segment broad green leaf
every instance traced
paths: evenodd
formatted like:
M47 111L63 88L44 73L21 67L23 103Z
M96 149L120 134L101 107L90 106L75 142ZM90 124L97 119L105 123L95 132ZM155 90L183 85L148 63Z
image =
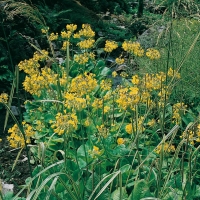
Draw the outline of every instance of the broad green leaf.
M121 189L122 195L121 194L122 198L122 199L120 197L120 188L117 188L111 195L111 199L114 200L126 200L128 197L128 195L126 190L123 186Z
M100 74L102 76L106 76L111 75L112 71L111 72L110 68L106 67L104 67Z
M78 160L78 164L80 168L81 169L86 167L87 165L86 161L79 157Z
M131 167L131 165L127 164L123 166L120 168L120 170L122 174L128 171Z
M143 179L137 181L135 181L134 188L128 200L139 200L145 197L149 197L151 196L147 182Z
M104 60L100 60L96 63L98 64L94 67L99 68L100 68L104 66L105 66L105 64Z

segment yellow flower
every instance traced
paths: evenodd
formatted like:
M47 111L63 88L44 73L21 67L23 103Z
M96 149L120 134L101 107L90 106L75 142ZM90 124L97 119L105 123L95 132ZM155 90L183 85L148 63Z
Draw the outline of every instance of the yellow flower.
M78 45L80 49L88 49L92 47L93 47L93 45L95 41L96 40L90 38L82 41L81 41L78 43L76 44Z
M108 106L104 106L104 113L108 113L110 111L110 107Z
M9 128L8 133L10 133L10 137L9 135L7 138L9 142L11 147L16 148L23 148L25 147L25 143L24 138L20 130L17 125L16 123L12 128ZM27 141L25 142L30 143L30 137L27 136Z
M130 91L129 94L132 95L138 95L139 91L139 88L135 87L130 87Z
M172 115L173 122L176 122L174 123L179 124L181 120L181 111L184 115L185 114L187 107L188 106L183 103L177 103L173 105L173 117Z
M182 78L181 77L179 72L178 74L178 72L174 70L170 67L168 71L168 76L170 77L174 77L178 79Z
M128 77L128 74L126 72L122 72L121 71L120 76L124 78Z
M118 146L119 145L124 144L124 142L125 142L123 138L118 138L117 141Z
M48 32L49 28L50 27L45 27L47 28L41 29L41 31L44 35L45 34Z
M147 125L151 127L152 127L156 124L156 120L155 119L151 119L153 120L148 121Z
M105 46L104 51L109 52L111 52L118 47L118 46L117 42L113 41L111 41L107 40Z
M49 37L50 42L51 41L59 39L58 38L58 33L54 34L55 33L51 33Z
M74 92L78 94L79 94L80 98L81 97L84 95L86 95L93 91L96 88L97 84L97 80L93 77L95 77L95 75L91 73L90 74L84 73L86 74L82 74L73 79L72 80L70 88L70 92Z
M0 137L0 142L2 142L2 139Z
M137 56L139 56L139 57L143 56L144 52L145 51L141 48L140 43L136 42L128 41L124 41L122 45L122 48L129 53L134 54Z
M115 62L119 65L123 64L125 60L122 58L117 58L116 57Z
M112 77L116 77L118 75L116 71L113 71L112 73Z
M133 84L138 85L140 81L138 75L134 75L132 78L132 80L131 80Z
M160 58L160 54L158 50L152 48L148 48L150 49L147 49L146 56L153 60L155 59L159 59Z
M100 84L100 88L105 91L110 90L111 90L112 84L111 80L109 79L105 79L107 80L102 80Z
M88 59L92 59L92 61L95 57L95 55L94 54L90 52L91 53L86 52L82 54L76 54L74 57L74 61L80 64L85 64L90 60Z
M77 110L81 110L85 108L86 108L86 99L79 97L78 96L76 93L71 93L67 92L65 95L65 104L64 104L66 108L74 110L74 109Z
M67 37L67 39L71 37L72 33L71 31L67 31L66 33L66 31L62 31L61 33L61 37L64 39L66 39Z
M130 124L126 125L125 129L128 134L132 134L133 130L131 122Z
M65 132L68 133L75 131L78 127L78 119L75 113L66 113L68 114L57 113L56 117L56 121L53 121L52 126L51 124L51 128L53 128L55 133L58 133L56 134L61 135L65 133Z
M84 126L87 127L90 125L90 120L91 119L87 118L84 123Z
M167 153L174 152L175 150L175 146L174 145L170 145L167 143L163 143L165 144L161 144L155 149L155 153L160 154L160 153L162 150L162 148L164 152Z
M90 25L88 24L84 24L83 23L82 28L78 33L74 34L74 38L81 38L79 37L91 38L95 36L95 32L92 30Z
M93 150L96 154L100 154L99 148L95 146L93 146Z
M8 94L4 93L3 93L1 94L0 95L0 103L7 103L8 99Z
M71 32L73 32L77 29L77 25L73 24L68 24L67 26L66 24L66 29Z

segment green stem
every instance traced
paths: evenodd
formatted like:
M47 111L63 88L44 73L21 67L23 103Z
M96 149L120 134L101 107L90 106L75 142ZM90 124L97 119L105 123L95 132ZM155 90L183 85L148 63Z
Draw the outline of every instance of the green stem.
M171 48L172 34L172 20L171 22L170 33L169 37L168 50L167 60L166 71L166 78L165 83L167 87L168 79L168 71L169 67L170 53ZM164 89L165 94L164 95L164 101L163 114L161 122L161 128L162 136L164 136L165 124L165 117L166 107L167 99L167 95L169 88L168 86L167 89Z
M67 45L66 56L66 65L67 79L67 84L69 80L69 45Z

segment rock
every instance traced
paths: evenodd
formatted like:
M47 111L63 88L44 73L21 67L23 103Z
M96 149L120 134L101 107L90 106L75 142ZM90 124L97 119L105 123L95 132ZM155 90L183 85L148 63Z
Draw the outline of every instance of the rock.
M142 47L146 49L149 48L155 47L157 43L157 40L160 34L162 34L166 28L165 26L156 26L152 27L147 30L139 36L137 41L141 44Z
M12 192L13 194L14 185L12 184L8 184L4 183L0 178L0 192L1 192L3 196L7 194L8 192Z

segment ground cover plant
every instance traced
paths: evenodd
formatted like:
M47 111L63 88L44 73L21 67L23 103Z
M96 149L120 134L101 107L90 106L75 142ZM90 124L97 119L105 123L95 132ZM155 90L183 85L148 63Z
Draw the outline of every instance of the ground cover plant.
M50 51L41 50L33 44L29 44L35 49L34 55L29 59L22 61L18 64L19 70L24 71L26 75L23 85L25 89L33 98L24 102L25 111L21 122L10 112L16 124L8 130L8 140L12 148L26 149L30 172L30 176L23 187L12 199L120 199L163 199L198 199L200 195L199 190L199 158L200 124L198 116L189 109L182 98L173 100L174 87L181 78L180 67L172 68L167 64L163 71L158 71L154 73L135 73L131 75L127 73L115 71L113 67L125 64L130 67L133 60L148 59L153 66L163 56L156 48L143 49L139 42L132 40L125 40L121 44L107 39L103 48L99 52L98 47L99 40L95 38L95 33L89 24L83 24L81 29L77 30L77 26L69 23L61 33L51 33L47 27L43 27L41 31L48 41ZM112 64L114 66L107 66L105 60L115 50L125 53L119 55ZM10 111L7 94L1 93L0 102ZM37 165L33 170L31 164ZM57 52L59 48L59 58Z

